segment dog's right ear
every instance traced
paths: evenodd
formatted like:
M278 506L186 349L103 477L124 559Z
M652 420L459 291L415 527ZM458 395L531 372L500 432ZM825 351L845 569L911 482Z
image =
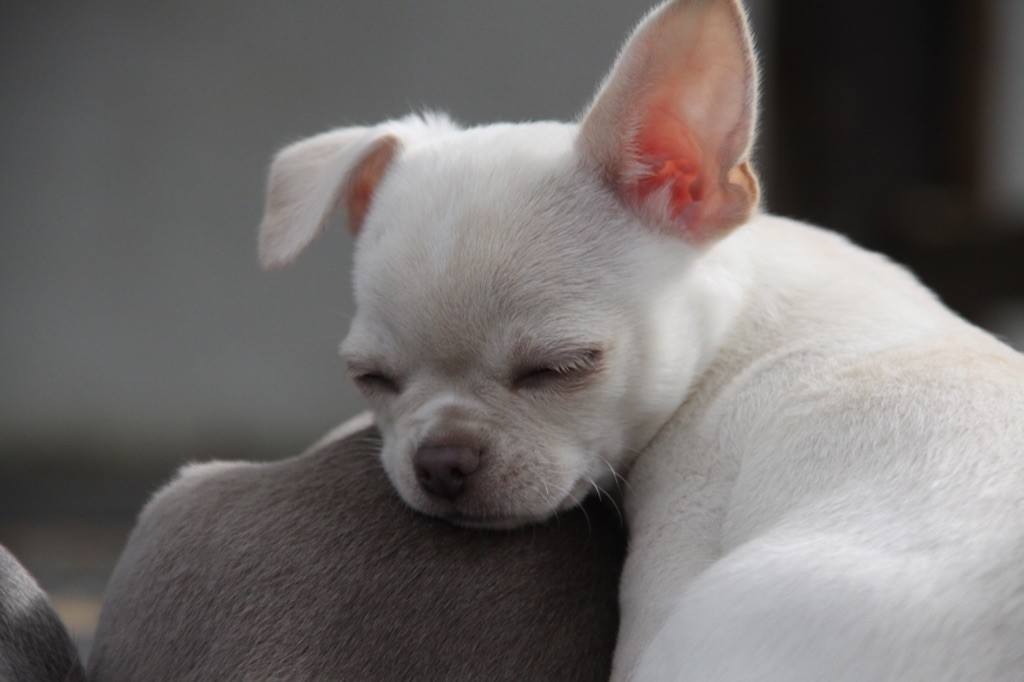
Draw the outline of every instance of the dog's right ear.
M289 264L322 232L337 209L342 205L346 208L349 230L354 235L358 234L370 209L376 189L404 147L420 139L455 129L450 120L440 115L414 116L370 127L350 127L333 130L292 144L279 152L272 163L269 175L264 216L259 229L259 260L264 269L278 268Z

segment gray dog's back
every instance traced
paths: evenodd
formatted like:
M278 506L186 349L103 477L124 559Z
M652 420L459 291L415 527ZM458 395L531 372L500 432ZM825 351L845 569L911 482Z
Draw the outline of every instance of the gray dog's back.
M189 468L152 500L143 512L109 584L90 662L90 676L98 680L214 679L473 680L607 679L617 627L616 587L624 551L624 532L615 513L593 502L546 525L508 533L465 531L413 513L398 499L378 464L376 431L366 431L298 457L269 464L211 464Z

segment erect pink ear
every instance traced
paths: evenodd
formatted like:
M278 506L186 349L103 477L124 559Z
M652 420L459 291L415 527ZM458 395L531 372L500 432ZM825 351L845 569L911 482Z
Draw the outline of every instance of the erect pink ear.
M651 12L634 31L583 120L576 145L583 162L604 176L622 200L661 229L680 235L692 243L705 243L749 219L758 205L759 185L748 161L756 122L757 69L745 16L737 0L670 0Z
M402 148L422 139L457 129L444 115L413 116L372 127L353 127L337 129L300 141L280 151L272 163L269 175L264 216L259 229L259 257L264 269L288 265L323 231L334 212L343 204L346 209L350 233L358 234L371 207L375 192Z

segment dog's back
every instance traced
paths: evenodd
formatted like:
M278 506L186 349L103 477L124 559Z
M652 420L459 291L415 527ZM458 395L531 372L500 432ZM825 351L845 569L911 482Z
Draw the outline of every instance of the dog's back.
M97 680L146 679L488 679L607 679L617 628L616 585L624 548L623 530L616 515L595 503L563 515L553 523L512 533L472 532L414 514L396 497L379 464L377 433L365 430L343 440L330 442L302 456L271 464L217 463L190 467L154 498L142 514L109 585L90 663L90 674Z
M646 561L623 589L650 590L644 600L665 614L662 622L631 640L645 661L627 672L639 679L1024 680L1024 578L1019 568L1024 561L1024 357L948 312L904 271L827 233L777 218L761 217L723 248L743 248L757 254L757 287L732 343L725 346L689 402L638 461L630 476L631 561L642 555ZM701 554L705 546L674 541L711 527L713 558L656 594L656 578ZM708 489L723 500L716 509L705 503ZM658 528L669 541L644 530Z

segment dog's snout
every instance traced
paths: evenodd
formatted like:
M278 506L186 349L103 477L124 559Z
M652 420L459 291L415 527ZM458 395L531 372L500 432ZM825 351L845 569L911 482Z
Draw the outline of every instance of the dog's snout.
M465 489L466 479L480 467L481 449L459 445L440 445L438 446L421 446L416 452L413 459L415 474L421 486L430 494L450 500L457 498Z

